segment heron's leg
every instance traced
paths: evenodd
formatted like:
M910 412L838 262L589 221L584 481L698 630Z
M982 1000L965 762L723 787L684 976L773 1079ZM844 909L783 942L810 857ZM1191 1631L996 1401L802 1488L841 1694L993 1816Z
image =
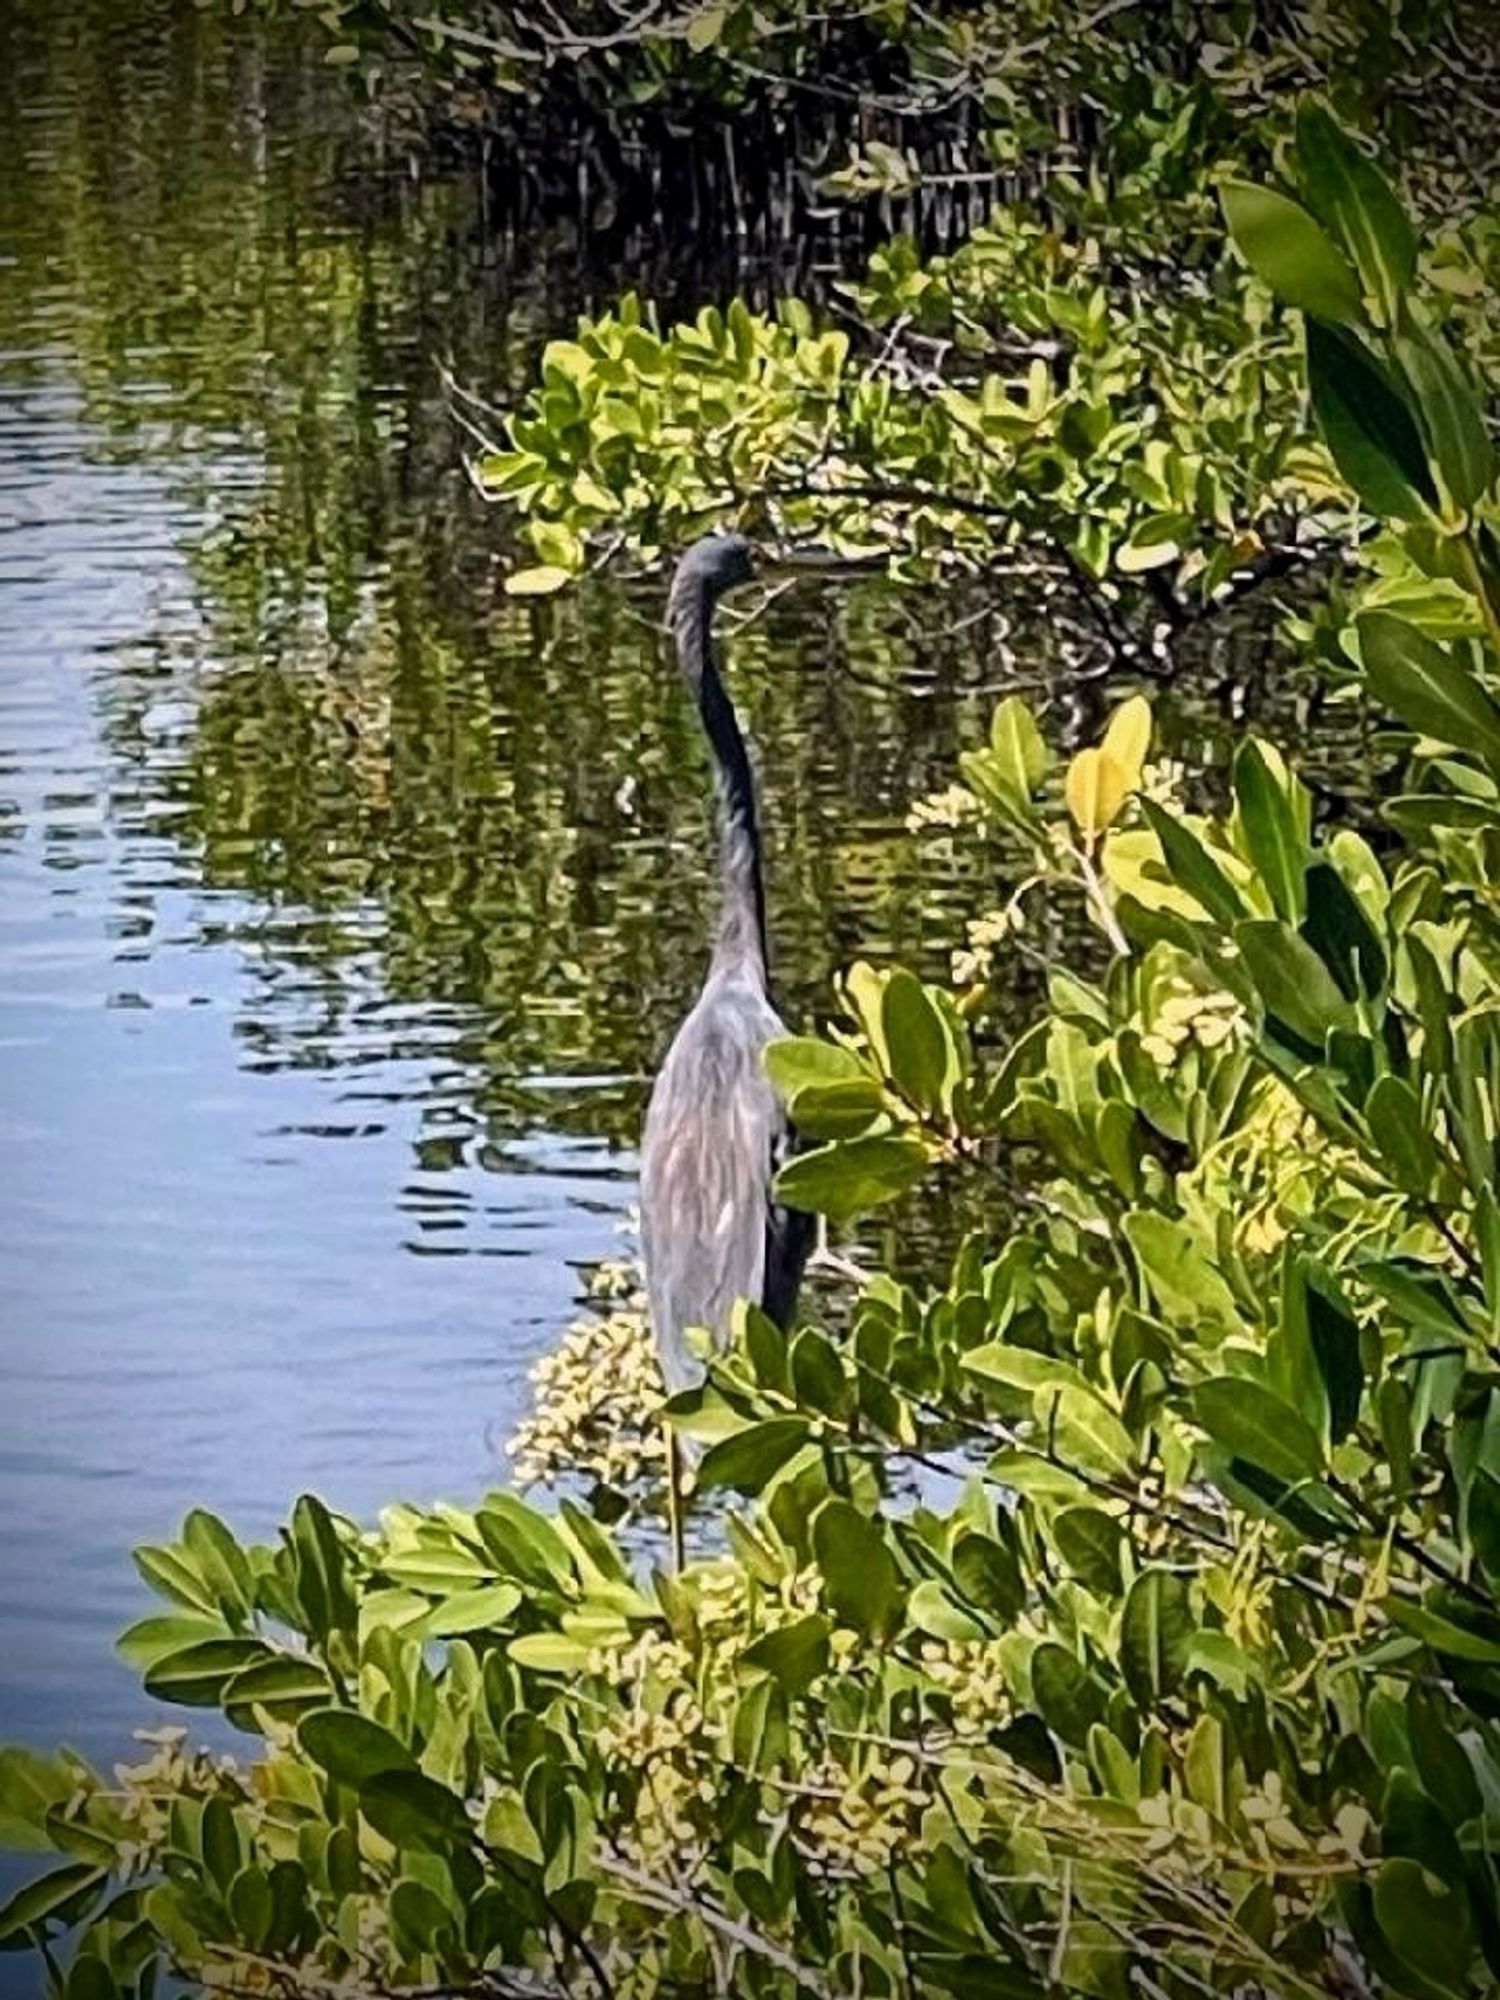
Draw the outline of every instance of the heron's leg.
M683 1506L681 1454L675 1431L667 1424L665 1433L666 1442L667 1512L672 1573L677 1576L684 1567Z
M816 1237L814 1247L808 1258L806 1268L810 1271L824 1270L862 1287L868 1282L868 1275L858 1264L831 1248L828 1241L828 1217L820 1213L816 1218Z

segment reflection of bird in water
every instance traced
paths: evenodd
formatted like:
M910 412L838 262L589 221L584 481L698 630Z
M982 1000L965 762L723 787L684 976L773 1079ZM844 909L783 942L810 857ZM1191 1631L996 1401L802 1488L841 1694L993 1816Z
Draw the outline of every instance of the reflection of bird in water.
M681 671L697 706L716 766L720 829L720 916L710 967L699 997L674 1038L652 1092L643 1137L640 1200L643 1261L656 1347L669 1393L701 1380L702 1369L686 1338L688 1328L702 1328L722 1346L736 1300L756 1302L780 1327L788 1324L813 1238L813 1218L774 1203L770 1185L789 1141L787 1124L764 1070L764 1046L787 1032L770 1002L760 844L754 783L745 744L715 658L710 624L720 596L753 576L751 544L738 535L713 535L699 540L681 558L672 583L668 609ZM674 1555L680 1565L679 1456L669 1436L668 1472Z

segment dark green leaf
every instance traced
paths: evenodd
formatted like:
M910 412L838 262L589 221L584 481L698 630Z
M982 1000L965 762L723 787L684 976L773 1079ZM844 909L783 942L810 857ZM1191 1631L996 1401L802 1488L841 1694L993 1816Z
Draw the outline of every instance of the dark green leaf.
M1141 1705L1152 1706L1177 1688L1187 1669L1194 1631L1187 1583L1179 1576L1158 1568L1147 1568L1137 1576L1127 1595L1121 1619L1120 1664L1129 1690Z
M1362 994L1369 998L1379 993L1386 978L1386 952L1360 905L1333 864L1319 860L1307 869L1305 877L1306 913L1300 933L1316 951L1346 998Z
M1287 1484L1318 1477L1322 1469L1322 1449L1316 1433L1297 1410L1259 1383L1245 1377L1224 1375L1197 1385L1192 1396L1194 1415L1213 1441L1234 1456L1260 1468Z
M808 1422L799 1416L766 1419L715 1443L706 1453L698 1472L698 1485L703 1491L725 1486L746 1494L756 1494L809 1438Z
M893 1619L901 1594L895 1564L881 1526L843 1499L830 1499L820 1510L813 1523L813 1551L824 1578L827 1603L841 1619L875 1637L883 1636Z
M105 1885L108 1879L106 1870L85 1862L69 1862L18 1889L0 1908L0 1949L14 1949L28 1942L34 1928L45 1934L49 1922L71 1922Z
M1441 1162L1417 1093L1401 1078L1388 1074L1378 1079L1365 1099L1364 1114L1375 1146L1395 1185L1406 1192L1423 1198L1433 1191L1441 1169Z
M1075 1507L1061 1510L1052 1521L1052 1533L1059 1552L1070 1570L1089 1588L1107 1596L1118 1595L1123 1583L1121 1561L1122 1527L1119 1520L1095 1507Z
M1296 145L1300 187L1316 214L1354 260L1367 291L1379 301L1387 325L1394 323L1397 309L1416 269L1417 237L1401 203L1380 172L1322 107L1307 100L1297 108Z
M359 1785L360 1808L375 1829L399 1847L443 1851L470 1845L476 1834L461 1797L418 1770L390 1768L377 1773Z
M1274 773L1258 745L1252 738L1241 745L1234 762L1234 787L1243 837L1250 861L1269 891L1276 912L1292 924L1300 921L1306 904L1303 877L1307 855L1297 812L1285 783Z
M219 1706L227 1683L243 1669L276 1658L271 1648L256 1638L207 1640L158 1657L144 1675L145 1690L158 1699L191 1706Z
M1354 1319L1316 1282L1307 1285L1306 1309L1310 1341L1326 1394L1330 1442L1336 1446L1351 1431L1357 1419L1363 1390L1364 1373L1360 1353L1359 1329Z
M298 1726L298 1738L306 1754L339 1783L358 1789L378 1773L416 1770L416 1761L411 1751L392 1732L370 1718L343 1708L330 1707L304 1716Z
M882 1000L882 1025L892 1081L907 1099L925 1114L942 1111L945 1103L945 1083L950 1071L950 1037L940 1009L920 981L904 968L896 968L887 980Z
M266 1709L280 1720L290 1720L308 1709L329 1704L334 1692L328 1670L315 1658L308 1656L278 1655L255 1662L235 1673L224 1685L220 1699L228 1718L238 1727L253 1731L259 1728L253 1710L258 1707Z
M768 1673L791 1699L803 1694L812 1681L826 1670L829 1656L828 1639L832 1628L828 1619L819 1614L809 1614L771 1632L751 1644L739 1657L739 1665Z
M1494 476L1495 458L1479 393L1440 333L1433 332L1408 308L1402 315L1395 341L1395 353L1413 396L1430 455L1455 510L1464 513L1486 493Z
M1352 1025L1354 1015L1316 951L1285 922L1254 920L1236 924L1234 936L1268 1015L1288 1028L1303 1044L1320 1051L1330 1030Z
M831 1144L795 1157L779 1174L776 1184L777 1198L794 1208L843 1220L898 1198L918 1182L929 1165L925 1142L913 1135L870 1136Z
M1413 413L1363 343L1351 335L1313 320L1307 326L1309 381L1315 415L1338 468L1368 510L1379 518L1417 519L1437 503L1437 493L1428 470L1423 441Z
M1246 907L1239 893L1196 835L1177 817L1143 795L1138 800L1145 819L1161 845L1164 863L1173 880L1199 903L1211 917L1230 925L1247 915Z
M1087 1739L1090 1727L1103 1720L1106 1706L1105 1690L1070 1649L1052 1641L1044 1641L1031 1655L1030 1670L1034 1698L1045 1722L1066 1742L1080 1748Z
M1421 1976L1454 1993L1467 1992L1474 1951L1472 1920L1467 1897L1461 1889L1441 1888L1416 1860L1398 1856L1383 1862L1373 1887L1374 1910L1383 1935L1398 1959Z
M1362 612L1357 621L1362 658L1372 694L1418 733L1478 754L1500 772L1500 708L1471 672L1410 622L1388 611Z

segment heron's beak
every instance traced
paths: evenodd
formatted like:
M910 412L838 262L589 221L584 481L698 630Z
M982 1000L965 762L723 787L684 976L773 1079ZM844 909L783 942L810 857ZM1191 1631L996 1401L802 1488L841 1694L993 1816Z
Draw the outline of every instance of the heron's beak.
M839 576L882 572L888 565L884 555L854 556L816 545L802 547L769 552L762 555L757 565L757 573L767 581L777 581L812 576Z

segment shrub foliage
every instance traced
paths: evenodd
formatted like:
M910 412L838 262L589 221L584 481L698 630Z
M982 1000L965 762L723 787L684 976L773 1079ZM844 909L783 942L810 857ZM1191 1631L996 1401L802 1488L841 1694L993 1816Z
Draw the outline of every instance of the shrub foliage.
M163 1971L234 1992L836 1996L1481 1995L1500 1981L1500 1174L1500 516L1482 389L1443 326L1415 228L1388 182L1326 112L1305 108L1287 166L1298 198L1264 178L1229 181L1222 201L1244 274L1204 281L1234 366L1253 366L1227 302L1266 296L1266 427L1206 436L1212 404L1172 415L1132 341L1171 358L1175 321L1121 318L1081 287L1078 367L1132 370L1150 454L1162 491L1120 477L1123 541L1090 482L1117 477L1085 413L1070 444L1051 375L1029 404L952 392L934 445L982 480L986 422L1011 455L997 492L1055 451L1085 564L1181 561L1246 523L1236 492L1315 449L1366 574L1339 650L1390 728L1400 776L1373 839L1323 819L1275 746L1246 739L1219 811L1189 812L1150 773L1151 711L1136 696L1066 765L1013 697L962 776L1026 883L1082 896L1101 940L1090 965L1053 971L1045 1017L997 1045L978 958L950 991L857 964L840 985L841 1023L771 1051L772 1076L810 1145L783 1172L786 1198L838 1219L862 1214L944 1172L993 1181L1004 1230L974 1238L929 1290L871 1278L840 1333L805 1324L787 1341L751 1308L707 1382L668 1412L701 1446L698 1505L724 1504L722 1552L663 1576L572 1500L548 1514L503 1491L470 1508L394 1509L367 1531L303 1497L275 1547L244 1547L207 1511L136 1560L165 1606L121 1641L152 1695L223 1715L248 1738L243 1760L190 1755L172 1732L114 1776L17 1748L0 1761L5 1833L53 1859L0 1913L0 1945L40 1948L64 2000L149 1992ZM752 490L767 469L744 426L852 418L904 424L888 384L848 381L838 338L738 311L665 339L628 308L549 359L535 409L486 475L533 505L538 555L570 573L594 481L606 516L680 405L732 364L756 391L724 412L724 451ZM962 267L971 281L1064 254L1002 220ZM917 272L893 249L869 283L903 285ZM922 438L888 465L883 476L922 478ZM612 342L637 386L612 412ZM1303 371L1320 443L1298 433ZM993 950L1014 934L1014 897L990 930ZM542 504L565 473L575 513ZM656 395L659 430L629 424Z

